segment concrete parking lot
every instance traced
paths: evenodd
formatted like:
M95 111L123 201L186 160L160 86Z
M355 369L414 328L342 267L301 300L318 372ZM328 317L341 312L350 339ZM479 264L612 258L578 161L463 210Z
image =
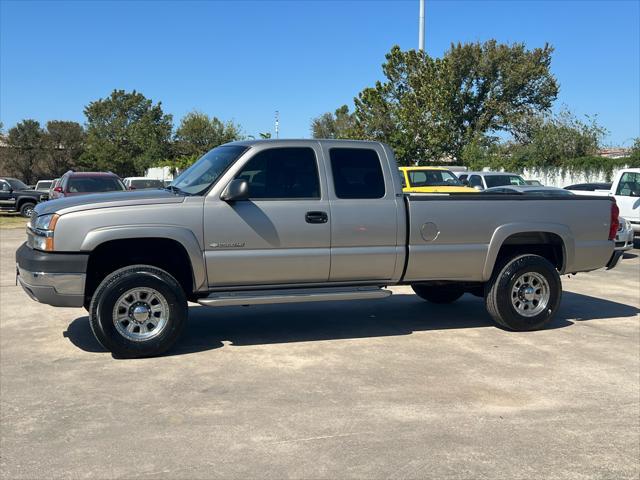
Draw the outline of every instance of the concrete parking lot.
M33 302L14 284L14 252L25 236L22 229L0 230L0 450L2 478L365 478L638 478L640 474L640 250L630 251L616 269L563 278L565 292L560 312L549 330L515 334L494 327L480 299L467 295L451 306L434 306L420 300L406 288L395 288L393 298L377 301L219 308L191 307L187 333L170 355L154 359L114 360L92 337L84 309L58 309Z

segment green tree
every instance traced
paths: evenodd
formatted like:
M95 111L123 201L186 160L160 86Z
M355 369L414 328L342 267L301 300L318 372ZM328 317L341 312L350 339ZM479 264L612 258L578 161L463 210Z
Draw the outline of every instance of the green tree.
M177 157L198 157L215 147L222 144L238 140L242 138L240 126L230 121L224 123L215 116L210 118L207 114L199 112L191 112L183 117L177 130L174 137L174 152Z
M521 135L518 143L506 144L505 153L513 158L517 162L523 165L545 167L562 165L563 161L596 155L607 132L604 128L599 125L596 118L586 117L586 121L581 120L566 109L558 114L541 117L529 122L530 130L525 134Z
M46 127L45 143L47 152L47 172L50 177L58 177L68 170L76 167L81 156L84 150L86 136L83 128L79 123L71 121L48 121Z
M488 42L452 45L441 59L429 57L425 52L411 50L404 52L395 45L387 55L383 70L386 80L362 91L355 100L355 133L364 138L386 141L394 148L401 162L439 160L443 155L458 159L466 145L482 136L512 131L522 118L548 111L557 96L558 85L549 68L553 49L550 45L528 51L523 44L504 45L492 40Z
M259 133L260 138L263 139L270 139L272 138L272 134L269 132L265 132L263 133Z
M24 182L28 184L34 183L38 179L44 157L44 150L45 134L40 126L39 122L31 119L26 119L16 125L8 131L7 140L7 160L9 173L17 176Z
M636 137L638 138L635 138L634 143L631 149L630 157L633 162L637 164L640 160L640 137Z
M350 113L347 105L343 105L334 112L336 113L327 112L313 119L311 126L312 134L313 138L344 139L353 138L357 136L357 132L355 132L355 119L354 114Z
M114 90L109 97L92 102L83 110L87 118L87 130L86 149L80 160L85 168L113 171L122 176L142 175L145 170L169 155L169 151L172 126L172 116L163 112L160 102L156 104L139 92L126 92L122 90Z

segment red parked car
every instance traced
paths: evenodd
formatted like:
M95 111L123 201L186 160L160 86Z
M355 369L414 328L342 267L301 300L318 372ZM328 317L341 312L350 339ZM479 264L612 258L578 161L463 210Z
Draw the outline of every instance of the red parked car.
M60 178L51 193L50 199L53 199L95 193L101 193L115 191L122 191L127 190L120 178L116 175L110 172L77 172L69 171Z

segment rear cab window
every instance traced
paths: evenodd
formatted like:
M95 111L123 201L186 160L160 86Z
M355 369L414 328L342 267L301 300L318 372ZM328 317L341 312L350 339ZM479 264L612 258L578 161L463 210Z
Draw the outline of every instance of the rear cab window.
M526 185L525 180L521 177L517 175L485 175L485 181L487 185L487 188L510 185Z
M385 197L385 182L380 159L376 151L368 148L330 148L329 154L335 193L338 199L379 199Z
M66 190L70 193L97 193L113 191L121 191L126 189L123 184L118 178L109 176L98 176L94 177L86 176L73 176L67 179L67 186Z

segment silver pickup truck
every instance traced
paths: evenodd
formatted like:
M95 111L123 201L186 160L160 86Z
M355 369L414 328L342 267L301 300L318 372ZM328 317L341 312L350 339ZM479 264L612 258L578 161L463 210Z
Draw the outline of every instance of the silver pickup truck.
M500 326L517 331L543 328L558 309L562 289L559 275L615 266L620 254L613 251L618 219L616 203L608 198L580 196L536 197L519 194L404 194L392 150L383 143L329 140L272 140L229 143L211 150L177 178L166 190L121 192L60 199L38 204L27 230L27 240L16 253L18 281L34 300L56 306L85 307L90 313L90 323L97 340L118 357L152 356L164 352L176 341L188 317L187 301L213 306L382 298L392 294L383 287L409 284L417 295L433 303L451 303L467 292L484 298L488 311Z

